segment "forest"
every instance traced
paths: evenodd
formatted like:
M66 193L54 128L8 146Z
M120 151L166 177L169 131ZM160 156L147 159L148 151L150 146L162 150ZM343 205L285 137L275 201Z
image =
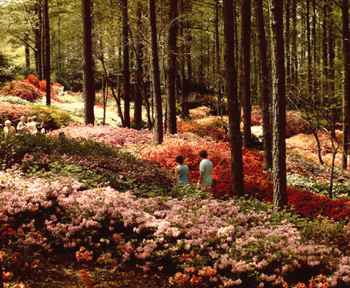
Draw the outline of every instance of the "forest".
M0 288L61 287L65 288L97 287L350 287L350 175L349 171L350 59L349 0L204 0L105 0L0 0L0 156ZM199 189L203 183L203 150L207 153L212 168L209 189ZM180 154L187 168L189 184L184 185L178 176Z

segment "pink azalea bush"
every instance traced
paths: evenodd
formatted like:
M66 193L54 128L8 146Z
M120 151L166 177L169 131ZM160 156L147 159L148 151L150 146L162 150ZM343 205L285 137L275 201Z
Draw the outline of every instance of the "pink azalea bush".
M62 128L53 132L52 135L58 135L63 132L66 136L74 138L83 138L90 139L94 141L103 143L111 146L115 148L122 148L132 150L139 150L147 146L152 145L154 138L154 133L150 131L144 130L140 131L138 130L125 128L106 126L92 126L78 125L73 124Z
M119 265L134 265L146 272L153 268L170 274L169 282L204 287L251 287L296 285L300 280L309 279L320 274L326 275L329 287L345 287L349 281L350 266L349 247L342 244L349 241L349 225L341 226L325 219L321 224L314 220L310 225L285 212L273 214L270 206L258 202L233 199L225 201L192 197L180 200L171 198L157 197L153 199L136 198L130 192L122 193L107 187L81 191L82 184L69 178L59 177L48 180L38 178L32 179L25 178L16 171L0 172L0 202L2 206L0 213L0 241L25 252L21 257L43 254L48 256L57 252L77 255L80 260L92 257L96 263L103 263L115 271ZM336 243L335 239L345 241Z
M301 133L287 139L286 140L286 145L287 149L291 152L299 155L307 159L309 159L315 162L319 162L317 154L318 149L317 144L315 138L312 134L305 134ZM333 156L332 153L333 147L332 142L328 134L322 132L318 132L318 137L320 141L321 147L321 152L322 158L325 164L331 165ZM338 143L334 142L335 148L339 143L339 145L335 160L335 167L341 167L342 143L342 132L336 129L336 136Z

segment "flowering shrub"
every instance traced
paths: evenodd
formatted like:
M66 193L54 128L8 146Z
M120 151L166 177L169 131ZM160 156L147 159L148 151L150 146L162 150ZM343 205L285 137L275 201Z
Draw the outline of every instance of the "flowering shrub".
M187 198L180 200L172 198L156 197L154 199L136 198L130 193L120 193L109 187L80 191L82 184L69 178L57 178L53 181L38 178L29 179L14 171L0 172L1 186L0 200L2 207L0 218L2 225L0 229L0 241L7 243L16 248L40 252L45 255L63 251L76 255L82 260L97 261L116 268L120 265L134 265L146 273L151 269L160 270L172 275L169 281L180 284L214 287L234 286L246 287L294 285L306 279L323 274L331 287L344 287L350 280L346 277L350 271L349 246L342 243L350 240L348 225L335 225L330 220L316 221L304 221L285 212L272 213L271 205L266 205L253 200L238 200L220 201L213 199ZM85 284L92 280L87 273L81 271ZM342 242L333 242L339 238Z
M22 170L28 174L41 174L44 172L51 174L61 173L63 175L69 175L84 182L87 187L94 187L104 185L109 185L121 191L146 186L158 187L166 189L172 186L174 181L172 177L166 171L150 161L139 159L129 153L120 151L104 144L85 139L71 139L63 135L56 137L47 137L39 135L32 137L28 134L23 137L15 137L11 142L3 140L0 144L0 153L5 156L1 158L0 163L3 168L11 168L16 162Z
M314 136L310 134L302 134L302 133L286 139L286 145L287 149L291 152L299 155L306 159L309 159L315 162L319 162L317 154L318 149L316 141ZM321 152L322 158L325 164L331 165L332 161L332 150L333 148L331 140L327 134L323 132L318 132L318 137L320 142L321 148ZM335 167L341 167L341 162L342 146L339 146L335 159ZM336 137L339 144L341 145L342 132L336 129ZM334 143L336 147L338 143Z
M0 120L2 125L7 119L12 121L12 124L15 125L20 121L20 117L24 115L30 115L34 114L34 108L23 105L14 105L7 102L3 101L0 100Z
M225 140L226 134L221 121L218 117L207 117L207 118L199 120L185 121L178 121L177 124L178 133L190 132L195 134L201 137L210 137L216 140Z
M0 92L2 96L9 96L9 95L18 97L31 102L35 102L43 96L46 91L46 81L41 81L37 79L34 75L29 75L27 79L23 80L14 80L8 85L2 88ZM61 101L53 91L53 87L51 85L51 98L56 101L60 102ZM54 86L56 87L60 87L60 83L55 83Z
M161 146L142 151L141 155L145 158L156 162L172 171L176 165L175 157L179 154L183 155L185 160L184 163L188 165L191 171L191 175L194 180L198 179L199 173L198 171L199 159L197 155L200 150L207 150L209 159L213 162L214 169L212 177L213 178L212 192L215 198L220 198L226 195L231 196L231 182L230 155L228 143L217 143L213 141L202 142L201 138L188 140L177 137L167 137ZM350 216L350 210L348 207L348 200L331 200L324 196L314 195L309 191L291 187L288 187L287 191L288 195L288 205L293 206L296 212L305 217L309 217L314 218L320 215L331 217L338 220L343 219ZM273 198L273 188L272 175L263 171L264 166L263 155L257 152L243 148L244 189L245 193L263 201L272 202Z
M310 133L310 126L308 122L308 121L301 117L299 113L292 110L286 112L286 136L287 138L298 134L303 133L305 134Z
M1 91L1 95L7 96L10 95L22 98L23 99L32 102L34 102L38 99L42 97L42 95L41 91L36 88L33 84L29 83L19 80L14 80L8 85L3 87Z
M197 108L191 109L189 110L190 114L190 118L193 119L200 119L208 117L210 112L210 108L205 106L202 106Z

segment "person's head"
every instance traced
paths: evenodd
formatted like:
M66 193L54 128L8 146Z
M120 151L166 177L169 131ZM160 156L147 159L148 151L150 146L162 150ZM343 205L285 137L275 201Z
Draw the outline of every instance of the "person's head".
M28 117L28 122L32 122L33 120L33 118L32 117Z
M32 116L32 120L35 121L36 121L37 116L36 118L36 116Z
M25 122L25 116L21 116L20 119L22 122Z
M183 164L184 160L183 156L182 155L178 155L177 157L176 155L176 162L180 164Z
M206 151L205 150L201 150L198 155L202 158L204 159L208 157L206 156L208 156Z
M11 121L10 120L6 120L5 122L5 126L10 127L11 125Z

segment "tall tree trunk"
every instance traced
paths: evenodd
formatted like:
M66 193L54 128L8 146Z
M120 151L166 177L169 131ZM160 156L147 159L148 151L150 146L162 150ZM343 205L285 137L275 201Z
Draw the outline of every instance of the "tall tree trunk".
M296 41L297 37L297 1L299 0L293 0L291 14L293 22L293 31L291 37L291 46L292 44L291 50L292 64L291 69L291 73L293 78L291 82L292 82L295 88L297 86L298 82L298 62L297 45ZM294 92L297 89L293 88Z
M250 40L251 18L251 0L242 0L242 29L241 34L242 40L243 72L242 78L243 82L243 116L244 130L244 134L243 138L245 147L249 148L252 146L251 135L251 103L250 80L250 46Z
M216 81L217 83L216 88L218 96L218 104L217 111L218 115L222 115L222 102L221 83L221 78L222 72L221 74L220 48L219 27L219 0L216 0L215 3L215 59L214 64L216 61L216 75L217 73ZM213 70L215 67L215 65L213 65Z
M185 70L186 56L186 42L184 38L185 23L186 23L184 19L179 23L181 24L180 31L180 36L182 40L181 46L180 48L181 50L180 55L181 53L180 63L181 85L181 93L182 97L181 101L182 107L182 119L188 119L189 117L188 96L188 91L187 87ZM181 14L184 15L186 11L184 5L185 5L184 1L186 0L181 0L180 3Z
M188 84L189 92L192 92L192 68L192 53L191 49L192 41L192 20L190 19L186 21L187 27L187 31L186 41L187 47L186 51L187 57L187 66L188 80ZM188 8L190 15L192 12L192 4L189 0L189 6L190 4L189 10Z
M309 103L312 103L313 99L312 98L312 63L311 44L311 38L310 19L310 0L308 0L306 1L307 7L306 24L307 32L307 58L308 62L307 69L308 72L307 73L308 96L307 98Z
M156 106L155 129L155 139L156 145L162 144L163 140L163 136L162 113L162 104L160 84L159 66L158 57L157 29L156 25L155 0L149 0L148 4L149 4L150 21L151 31L151 39L152 55L153 91L155 95Z
M45 60L46 58L45 65L45 69L46 89L46 105L49 106L51 105L51 91L50 80L51 68L50 61L51 63L50 52L50 32L49 19L49 15L48 0L45 0L44 5L44 9L45 29Z
M177 0L170 0L169 5L169 19L168 40L168 47L169 51L168 58L168 67L167 71L168 81L167 89L168 98L167 100L168 114L169 134L177 134L176 119L176 91L175 87L176 77L176 66L177 44L177 39L178 23L177 16L178 18L177 5Z
M258 30L259 46L259 53L260 75L260 84L261 102L263 118L263 137L264 159L264 168L266 171L272 169L272 129L270 117L270 95L269 97L270 83L268 70L267 63L267 46L266 41L264 16L263 13L262 0L256 0L256 14Z
M269 7L270 19L272 62L272 90L273 100L272 104L273 116L273 201L275 209L282 208L287 204L286 169L286 142L285 144L286 130L285 91L285 78L283 32L283 0L269 0Z
M286 3L286 83L287 87L290 86L291 72L291 68L290 49L290 25L290 1L292 0L287 0Z
M327 35L328 23L327 19L328 17L328 5L327 0L325 0L323 6L323 27L322 25L323 31L322 48L323 48L322 52L323 64L323 73L324 77L323 86L323 94L322 92L321 106L325 101L325 96L329 94L328 87L328 64L329 66L328 57L328 39Z
M332 121L334 128L336 125L336 113L337 115L336 108L335 86L335 72L334 68L335 62L335 49L334 28L335 24L332 15L332 7L330 4L329 9L329 13L330 17L328 18L329 20L328 31L328 38L329 68L329 72L328 70L329 75L328 80L329 78L328 86L329 84L329 98L331 99L332 107ZM331 136L335 137L335 129L332 130L333 135Z
M142 105L143 77L143 69L142 65L143 59L143 47L142 40L140 34L138 34L137 40L136 51L135 51L137 63L137 72L136 76L137 82L135 86L134 112L134 124L136 129L141 129L142 127ZM142 29L142 8L140 5L137 9L137 25L139 33L141 33Z
M39 23L37 28L33 28L35 29L36 42L35 40L36 53L35 55L36 61L36 70L37 76L40 81L43 77L42 70L43 63L42 58L42 29L43 25L42 12L42 4L41 0L39 0L39 2L36 7L36 13L38 16Z
M27 32L25 35L25 59L26 67L29 68L30 68L30 48L27 42L28 42L29 38L29 36Z
M349 130L350 108L350 44L349 39L350 35L349 30L349 0L343 0L342 5L342 30L343 44L344 66L344 81L343 104L343 145L342 168L345 169L347 168L347 158L349 147Z
M231 161L231 166L232 194L238 196L244 195L243 172L242 147L242 139L240 129L240 114L238 97L237 92L237 74L235 66L234 48L235 44L234 35L233 0L224 0L224 27L225 49L225 56L226 80L228 104L229 116L230 139Z
M90 124L94 125L94 102L95 98L94 83L93 69L92 46L92 21L91 4L92 4L90 0L82 0L83 8L83 19L84 41L83 45L84 49L84 69L83 90L85 105L85 123L86 125Z
M129 57L129 32L128 9L128 0L122 0L122 4L123 32L123 59L124 93L124 113L125 127L130 127L130 80Z

